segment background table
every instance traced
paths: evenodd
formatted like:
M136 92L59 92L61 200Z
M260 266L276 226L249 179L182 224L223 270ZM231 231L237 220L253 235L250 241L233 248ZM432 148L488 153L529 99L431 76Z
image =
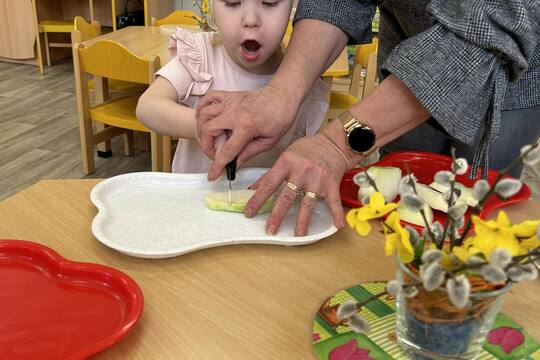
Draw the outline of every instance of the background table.
M86 47L100 39L107 39L116 41L122 44L129 50L139 56L146 58L155 55L160 56L162 67L170 60L170 55L168 50L169 42L169 35L162 33L159 27L155 27L149 26L145 27L139 26L131 26L117 31L105 34L87 41L83 43ZM333 64L327 70L322 77L344 76L348 75L349 68L347 56L347 49L345 48Z
M385 280L394 278L395 266L391 258L384 256L384 237L377 226L369 237L359 237L350 229L343 230L328 238L311 245L296 247L261 245L236 245L207 249L169 259L157 260L140 259L123 255L99 243L91 233L91 222L97 211L89 199L90 190L100 180L44 180L0 203L0 238L29 240L49 246L68 259L102 264L116 268L131 276L141 286L145 299L145 307L140 322L124 340L96 357L102 359L316 359L312 346L312 320L322 301L340 289L368 280ZM539 280L531 283L517 284L505 298L503 311L528 330L536 339L540 339L540 313L538 309ZM533 201L508 207L508 214L513 221L540 217L540 204Z

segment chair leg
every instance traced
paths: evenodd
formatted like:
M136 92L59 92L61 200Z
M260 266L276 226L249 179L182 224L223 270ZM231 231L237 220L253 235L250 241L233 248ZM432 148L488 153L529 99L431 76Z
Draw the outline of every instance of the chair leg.
M163 136L163 169L162 167L163 172L171 172L171 161L172 163L171 156L171 144L172 140L170 136Z
M108 158L112 157L112 151L111 142L112 141L108 140L106 141L98 144L97 147L97 153L98 157L104 158ZM99 122L95 122L96 131L99 132L110 126L107 125Z
M331 77L323 77L322 79L326 85L327 85L329 90L326 96L326 99L328 104L330 103L330 99L332 86L333 78ZM322 129L327 125L329 120L328 113L328 111L325 115L325 116L321 125L320 129Z
M124 142L124 156L133 156L134 154L134 132L130 130L126 132L123 136Z
M44 38L46 54L47 65L50 66L51 64L50 53L50 49L49 45L48 36L46 32L44 32Z
M94 76L94 88L95 104L98 104L108 100L108 86L104 83L104 79L98 76ZM112 153L111 140L106 141L98 144L97 147L97 152L99 157L106 158L112 157ZM95 123L97 132L105 129L108 125L98 122Z
M83 169L85 174L88 175L95 171L95 161L93 151L94 146L92 141L93 135L92 125L90 119L80 119L79 128L80 132L80 136L82 155Z
M150 133L142 132L140 132L138 133L139 137L139 145L140 151L145 152L151 151L150 150Z
M39 68L40 74L43 75L44 73L44 67L42 53L40 37L41 36L39 32L37 32L36 35L36 58L35 60Z
M152 167L152 171L162 171L163 161L163 136L154 132L151 132L151 147Z

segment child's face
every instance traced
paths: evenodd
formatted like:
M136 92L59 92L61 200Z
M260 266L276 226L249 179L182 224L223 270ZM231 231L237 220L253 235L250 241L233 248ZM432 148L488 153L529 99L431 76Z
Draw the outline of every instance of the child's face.
M251 72L259 74L272 73L276 64L272 57L279 48L288 23L291 6L291 0L213 0L213 13L220 35L229 54L240 66Z

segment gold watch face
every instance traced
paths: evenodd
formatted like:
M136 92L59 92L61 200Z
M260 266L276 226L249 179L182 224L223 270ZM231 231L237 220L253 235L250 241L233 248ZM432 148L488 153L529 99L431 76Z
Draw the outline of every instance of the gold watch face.
M376 148L375 142L376 140L376 136L373 130L368 126L361 123L348 112L346 112L338 116L344 127L344 130L347 136L347 144L350 149L355 152L367 155Z

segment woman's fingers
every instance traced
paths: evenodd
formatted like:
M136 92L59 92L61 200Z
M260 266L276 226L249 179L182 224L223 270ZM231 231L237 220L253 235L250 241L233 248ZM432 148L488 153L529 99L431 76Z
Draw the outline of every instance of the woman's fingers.
M287 168L283 167L278 160L274 167L261 177L257 182L257 186L256 191L246 205L245 214L248 218L255 216L259 210L269 197L273 195L276 190L282 185L288 174L286 173Z
M333 219L334 225L339 229L344 228L345 224L345 217L341 201L341 197L339 191L339 184L334 184L330 183L327 187L326 195L324 199L329 209Z
M251 139L251 137L244 128L237 128L231 135L220 149L216 149L214 160L211 165L208 172L208 180L213 181L219 177L227 164L233 160L242 150Z
M218 103L222 103L224 99L226 96L227 92L219 91L210 91L202 98L201 98L197 105L196 110L196 118L199 119L201 110L207 106L213 104ZM210 119L204 118L203 120L206 121Z
M315 208L320 197L320 193L321 189L320 184L311 184L311 187L305 189L312 189L305 191L300 201L298 214L296 223L295 236L306 236L310 222Z
M281 191L269 217L268 218L266 224L266 232L270 235L276 235L283 220L295 202L302 194L302 189L297 184L299 183L299 179L291 179L286 182Z

